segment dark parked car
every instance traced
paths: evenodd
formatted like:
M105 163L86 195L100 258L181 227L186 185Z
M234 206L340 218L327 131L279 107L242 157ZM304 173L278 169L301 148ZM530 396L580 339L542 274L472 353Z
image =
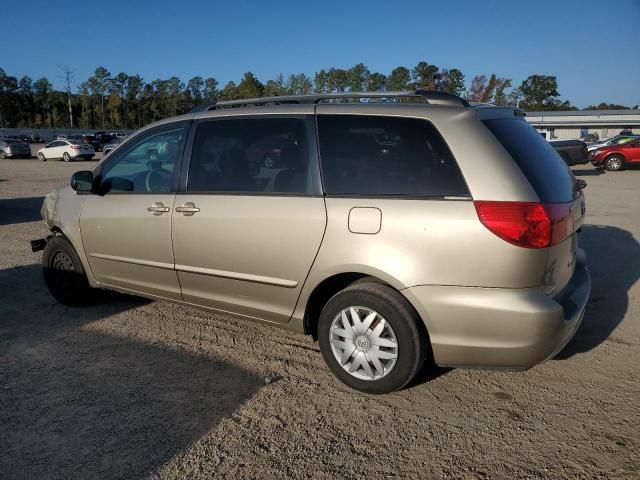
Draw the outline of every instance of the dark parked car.
M104 147L108 144L112 143L115 139L114 135L105 133L100 133L102 134L96 134L96 137L98 142L100 146L100 150L104 151Z
M561 140L557 141L549 141L550 144L565 162L569 165L585 164L589 161L587 147L586 143L580 140Z
M582 137L582 141L583 141L587 143L591 143L599 141L599 137L597 133L591 133L587 134Z
M13 158L31 158L31 150L30 146L26 143L20 140L12 138L8 138L0 138L0 159Z
M104 156L108 155L114 149L125 139L116 137L115 138L111 138L110 142L102 146L102 151Z
M94 135L80 134L73 134L75 135L70 135L66 138L71 141L87 144L92 146L96 152L99 148L99 143Z

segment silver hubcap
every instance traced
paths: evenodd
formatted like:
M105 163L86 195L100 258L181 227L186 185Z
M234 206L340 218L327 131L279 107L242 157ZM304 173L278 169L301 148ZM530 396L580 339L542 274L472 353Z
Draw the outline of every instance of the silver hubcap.
M613 170L620 168L621 163L619 159L615 158L611 158L608 162L610 170L611 169L615 169Z
M61 251L56 252L51 262L51 265L54 270L59 270L71 272L75 270L73 263L69 256L65 253Z
M354 306L343 309L333 320L330 329L330 344L334 356L343 369L356 378L364 380L377 380L389 374L395 366L398 356L398 346L396 336L391 326L380 314L366 307Z

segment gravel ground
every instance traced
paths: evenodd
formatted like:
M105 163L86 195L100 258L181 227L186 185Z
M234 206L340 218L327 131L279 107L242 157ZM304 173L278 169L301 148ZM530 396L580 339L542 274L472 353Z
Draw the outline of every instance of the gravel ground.
M581 243L588 251L593 279L592 299L580 331L559 357L524 373L426 369L409 389L377 398L352 392L333 378L323 363L317 344L301 335L209 314L190 308L114 294L102 306L80 309L64 308L50 297L41 278L40 255L31 253L28 241L46 234L38 212L44 193L67 182L71 173L95 162L70 163L9 160L0 163L0 479L150 478L640 478L640 257L639 170L604 174L585 166L573 171L588 182L588 216Z

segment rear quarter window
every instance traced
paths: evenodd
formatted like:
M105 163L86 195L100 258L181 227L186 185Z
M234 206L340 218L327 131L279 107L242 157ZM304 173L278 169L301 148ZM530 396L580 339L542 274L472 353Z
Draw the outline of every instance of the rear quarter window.
M524 120L515 118L494 119L482 121L485 125L513 158L536 192L541 202L546 203L564 203L572 201L574 193L574 177L567 165L548 142L538 134L535 129Z
M445 141L432 124L426 120L409 118L354 115L319 115L318 120L318 132L324 188L328 195L381 195L438 197L449 196L469 197L469 191L456 162Z

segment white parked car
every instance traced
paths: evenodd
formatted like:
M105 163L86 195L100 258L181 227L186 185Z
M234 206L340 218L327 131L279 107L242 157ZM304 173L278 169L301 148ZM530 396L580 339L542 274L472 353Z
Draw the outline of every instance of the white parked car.
M95 151L91 145L86 144L75 141L65 140L56 140L46 145L37 152L37 156L39 160L44 161L52 159L61 159L65 161L70 161L79 159L90 160L94 157Z

